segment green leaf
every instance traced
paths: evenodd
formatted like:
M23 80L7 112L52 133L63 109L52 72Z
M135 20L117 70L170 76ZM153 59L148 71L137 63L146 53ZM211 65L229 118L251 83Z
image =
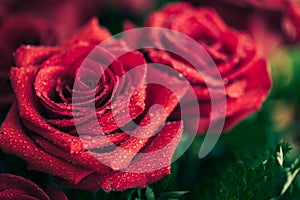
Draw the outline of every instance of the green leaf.
M130 189L127 193L127 200L131 200L135 191L137 190L135 189Z
M140 188L137 189L138 199L142 199L142 189Z
M149 187L147 187L145 193L146 199L149 200L155 200L155 196L153 190Z
M153 191L155 194L159 194L165 191L168 185L171 175L169 175L165 177L159 181L155 183L150 186Z
M169 192L160 194L158 200L164 200L175 199L179 199L183 196L189 192L187 191L171 191L173 192Z
M300 194L300 188L299 184L293 183L285 193L280 199L284 200L288 199L289 200L299 200Z
M293 163L290 165L285 162L288 159L287 154L291 151L291 147L287 144L279 144L274 151L267 151L263 154L260 154L255 157L253 156L245 156L241 158L230 167L219 182L216 190L217 199L241 199L245 200L252 199L272 199L280 197L288 190L296 176L300 170L300 163L299 159L295 159Z
M218 194L219 194L217 199L220 200L224 199L228 199L228 191L224 183L222 181L218 184L217 188Z
M284 186L283 187L281 194L282 196L285 193L292 183L298 173L299 173L300 169L300 163L299 159L296 159L295 161L290 168L290 169L287 173L287 180Z

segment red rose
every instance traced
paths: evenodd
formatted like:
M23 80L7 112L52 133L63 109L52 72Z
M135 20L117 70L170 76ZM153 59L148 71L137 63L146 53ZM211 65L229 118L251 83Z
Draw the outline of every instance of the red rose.
M25 16L29 18L33 18L42 19L50 23L52 29L57 35L60 42L70 36L73 32L87 22L90 18L94 16L99 8L99 1L95 0L38 0L27 0L25 5L22 0L3 0L0 4L4 5L7 11L15 15L21 15Z
M11 87L9 83L9 68L14 65L13 56L13 52L22 44L45 45L53 45L67 37L89 19L96 11L95 2L91 0L85 1L45 1L28 0L25 5L21 0L14 0L10 1L1 1L0 4L0 107L5 109L11 104L13 96Z
M130 16L139 16L143 15L148 12L154 6L155 2L154 0L108 0L104 1L107 7L113 7L116 9L118 9L118 11Z
M168 89L154 85L150 85L145 88L146 65L142 54L134 51L125 54L117 59L104 71L105 60L114 56L112 52L126 51L126 45L121 41L114 41L104 48L95 46L111 36L106 30L98 26L97 21L94 19L70 39L59 46L53 47L45 47L23 46L16 51L16 66L11 69L11 80L17 100L11 109L1 128L0 147L5 152L15 154L28 162L29 168L52 174L57 177L59 183L69 187L96 190L102 188L106 190L121 190L134 187L145 187L170 173L170 161L181 134L182 122L168 122L158 131L160 127L178 103L178 99ZM139 73L132 74L123 81L119 78L138 65L144 66ZM80 66L84 60L94 48L100 57L87 58L87 68L83 68L83 75ZM165 108L165 116L161 114L150 106L158 103ZM130 98L130 101L126 102L127 91L132 88L137 88ZM150 154L168 145L163 154ZM163 167L153 170L146 171L148 166L159 166ZM179 79L164 77L175 84ZM99 79L97 72L103 70L104 75ZM133 118L139 126L131 126ZM186 92L184 88L180 88L181 96ZM123 115L128 108L130 117ZM97 120L95 124L91 119L94 115ZM73 87L75 80L80 84ZM151 121L152 117L157 120ZM88 107L92 103L92 108Z
M55 38L54 34L50 28L49 24L45 21L37 19L32 18L28 18L22 15L14 16L7 13L3 11L0 17L0 55L0 109L6 106L12 102L12 91L9 82L9 71L10 67L14 64L13 59L13 52L22 44L47 44L49 45L55 43Z
M258 110L265 99L270 89L271 83L266 60L262 58L260 53L253 42L247 35L229 28L214 10L207 8L195 8L186 3L175 3L167 6L163 9L150 15L145 25L151 27L161 27L168 28L183 33L197 41L209 54L215 63L222 77L225 86L227 102L226 109L226 118L224 130L228 130L248 115ZM154 63L160 63L170 66L185 76L189 81L193 88L198 100L201 115L200 120L194 116L195 105L187 105L181 109L184 109L191 114L185 118L185 128L189 128L199 124L198 128L198 132L206 131L210 122L217 122L217 118L212 119L211 112L211 101L209 91L204 80L195 68L178 55L172 54L166 51L154 49L146 50L147 57ZM161 46L172 45L181 48L182 44L177 45L176 38L170 41L156 35L152 35L153 42ZM196 52L189 50L191 55L197 57L201 56L200 52ZM173 119L178 119L179 109L172 114Z
M187 0L199 5L213 7L220 14L227 24L235 28L249 32L255 41L263 48L265 53L268 55L277 47L283 43L300 42L300 3L296 0L266 0L262 1L254 0L211 0L199 1Z
M282 21L282 25L284 33L290 38L290 40L299 42L300 40L300 5L299 1L291 0L290 0L287 2L286 9L286 14L284 14Z
M10 174L0 174L0 199L13 200L31 200L35 199L44 200L66 200L68 199L64 193L52 186L48 186L47 190L45 191L44 191L38 186L29 180L26 179L21 177Z

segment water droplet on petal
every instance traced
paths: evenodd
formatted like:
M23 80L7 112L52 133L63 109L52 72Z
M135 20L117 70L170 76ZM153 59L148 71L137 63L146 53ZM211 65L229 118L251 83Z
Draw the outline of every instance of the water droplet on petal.
M179 79L183 79L184 75L181 73L179 73L178 76Z
M224 84L227 85L229 81L227 80L229 79L223 79Z

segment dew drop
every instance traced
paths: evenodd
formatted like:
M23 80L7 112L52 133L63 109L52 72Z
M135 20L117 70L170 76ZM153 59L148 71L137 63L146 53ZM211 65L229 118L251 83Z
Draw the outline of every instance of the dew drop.
M223 81L225 85L227 85L229 81L227 80L229 79L224 79Z
M184 77L182 73L179 73L178 76L179 79L183 79L183 77Z
M4 132L2 131L0 131L0 134L4 134Z

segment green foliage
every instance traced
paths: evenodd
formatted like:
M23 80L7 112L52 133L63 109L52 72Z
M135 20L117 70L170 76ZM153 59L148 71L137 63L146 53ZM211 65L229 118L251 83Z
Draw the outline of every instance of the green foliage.
M173 199L173 200L177 199L181 199L187 192L188 191L177 191L165 192L166 188L167 188L170 177L170 176L171 175L167 176L161 180L151 185L145 189L131 189L127 194L127 200L132 200L130 199L139 200L169 200Z
M299 179L298 181L295 181L283 195L280 199L281 200L299 200L300 194L300 188L299 184L296 183L299 183Z
M300 168L298 157L291 162L287 155L291 149L289 145L280 143L274 151L268 151L261 155L255 156L244 156L241 158L229 168L217 186L217 200L233 200L237 199L242 200L255 199L259 200L268 199L277 199L281 197L291 185L291 184ZM294 191L288 191L292 194Z
M147 200L155 200L155 195L153 191L149 186L147 189L146 187L145 195Z
M155 183L150 186L152 190L156 193L154 194L159 194L165 191L167 188L171 175L169 175L165 177L159 181Z

